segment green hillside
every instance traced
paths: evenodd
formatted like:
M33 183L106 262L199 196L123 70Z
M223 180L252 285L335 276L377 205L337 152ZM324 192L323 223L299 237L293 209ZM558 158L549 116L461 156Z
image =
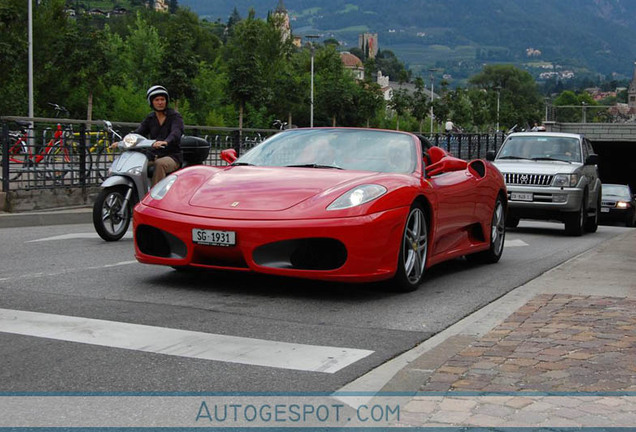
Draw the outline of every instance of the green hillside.
M284 0L285 5L291 15L293 31L297 34L317 33L338 39L344 47L357 47L357 35L363 28L378 34L380 48L392 50L416 73L434 67L441 68L455 79L465 78L470 71L479 70L484 63L512 63L526 68L536 76L543 72L555 72L572 71L577 74L612 76L618 78L631 77L636 51L636 20L631 19L636 13L636 1L606 0L398 0L390 2L383 0ZM180 4L211 20L225 21L235 6L242 16L246 16L249 8L254 7L258 16L266 16L267 12L276 8L279 0L261 0L256 7L253 1L241 0L180 0Z

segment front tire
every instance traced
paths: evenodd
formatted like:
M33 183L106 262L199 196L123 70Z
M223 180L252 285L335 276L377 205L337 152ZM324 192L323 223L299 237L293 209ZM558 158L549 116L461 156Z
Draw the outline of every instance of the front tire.
M593 233L597 231L598 228L599 216L601 205L601 195L599 191L595 210L593 216L587 216L585 223L585 231L589 233Z
M394 279L396 290L402 292L408 292L416 290L421 282L425 273L428 251L428 231L426 214L422 206L416 203L411 208L407 218L400 246L397 270Z
M511 216L507 216L505 222L505 226L509 228L516 228L518 225L520 221L520 219L519 217Z
M114 186L102 190L95 201L93 208L93 223L96 231L103 240L110 241L116 241L122 238L128 229L132 216L132 206L131 202L125 203L125 197L129 189L127 186Z
M579 210L575 212L566 213L565 218L565 230L567 235L572 236L581 236L584 231L584 227L586 216L586 210L585 199Z

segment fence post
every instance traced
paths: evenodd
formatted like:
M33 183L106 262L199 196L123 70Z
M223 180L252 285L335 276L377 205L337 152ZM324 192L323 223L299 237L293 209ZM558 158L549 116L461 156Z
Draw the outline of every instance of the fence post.
M1 169L2 175L2 188L3 192L9 192L9 156L8 158L9 150L9 129L7 121L2 121L2 138L1 142L2 150L2 165Z
M85 203L87 199L86 180L87 176L86 167L86 148L87 150L86 141L86 124L82 123L80 125L79 137L80 165L80 185L82 189L82 196Z
M233 136L233 146L236 151L237 155L237 157L241 155L241 129L232 132Z

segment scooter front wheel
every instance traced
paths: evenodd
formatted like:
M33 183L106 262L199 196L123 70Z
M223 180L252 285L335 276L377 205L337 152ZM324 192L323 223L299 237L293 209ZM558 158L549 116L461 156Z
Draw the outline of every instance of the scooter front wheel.
M125 186L113 186L102 190L95 201L93 208L93 223L96 230L100 237L107 241L116 241L122 238L126 232L130 224L132 217L132 206L130 202L126 203L125 198L128 188Z

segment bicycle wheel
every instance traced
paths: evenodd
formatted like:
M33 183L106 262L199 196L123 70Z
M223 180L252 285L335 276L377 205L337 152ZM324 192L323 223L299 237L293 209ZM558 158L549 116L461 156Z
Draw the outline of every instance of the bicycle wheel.
M14 137L10 137L10 141L8 149L9 169L9 180L14 181L20 178L24 170L28 168L29 160L28 149L21 138L17 139ZM3 181L3 163L4 156L2 152L2 145L0 145L0 181Z
M44 162L47 170L45 171L47 178L59 181L65 178L70 173L72 173L74 159L68 146L59 141L52 145L45 157ZM77 164L79 164L78 159L77 160Z
M98 178L100 182L104 181L108 176L108 172L116 156L115 150L110 148L106 140L100 148L97 156L96 167L96 171Z
M74 179L78 182L81 178L81 159L82 151L79 142L75 141L71 141L66 143L70 150L71 158L73 163L72 168L75 174ZM90 149L87 147L84 152L85 156L85 176L86 182L90 178L91 172L93 168L93 157L90 152Z

